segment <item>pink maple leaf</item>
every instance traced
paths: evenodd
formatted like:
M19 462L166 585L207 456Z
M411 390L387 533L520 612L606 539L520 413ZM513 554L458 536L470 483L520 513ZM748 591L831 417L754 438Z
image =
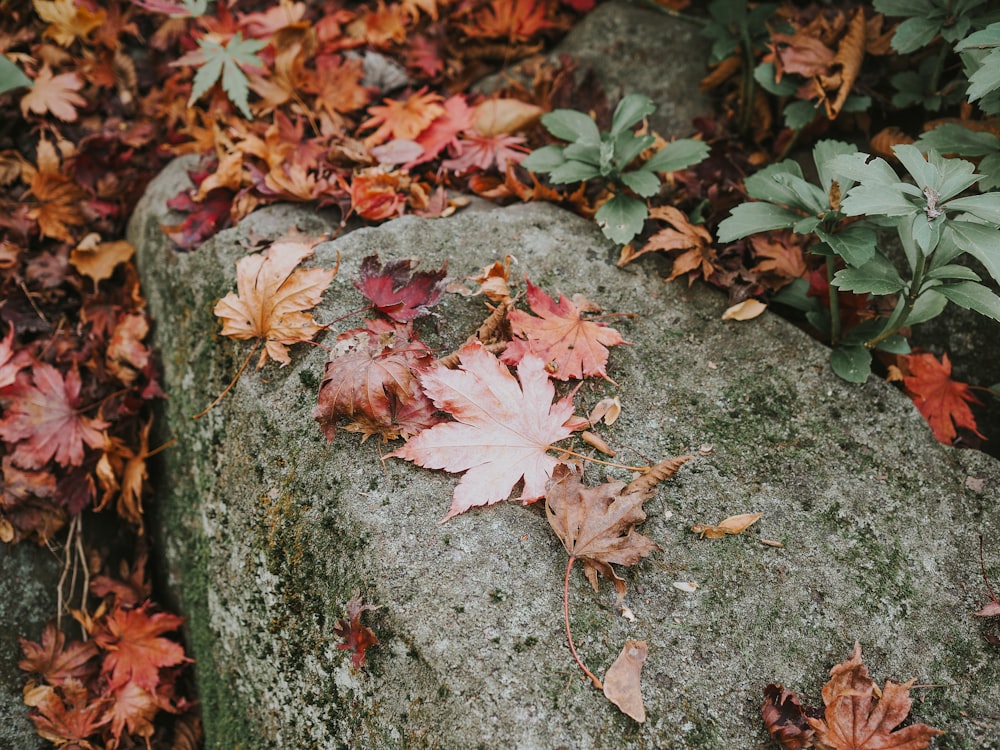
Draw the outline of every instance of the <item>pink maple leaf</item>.
M75 366L67 373L65 381L56 367L40 362L32 370L33 385L18 383L10 389L10 401L6 415L0 423L0 437L10 443L17 443L13 456L14 462L25 468L39 468L54 458L61 466L80 466L84 458L84 445L96 448L104 443L104 431L110 424L98 418L89 418L79 413L81 378Z
M546 373L544 361L533 355L526 355L517 366L517 378L479 342L472 342L459 349L460 370L438 367L422 375L421 381L425 392L437 408L454 416L459 421L439 424L421 432L388 456L406 459L426 468L465 473L455 489L451 507L443 522L473 507L496 503L509 497L516 482L523 478L524 484L519 500L526 503L544 496L546 483L558 461L547 452L553 443L570 436L571 432L564 424L574 412L570 396L553 404L554 388Z

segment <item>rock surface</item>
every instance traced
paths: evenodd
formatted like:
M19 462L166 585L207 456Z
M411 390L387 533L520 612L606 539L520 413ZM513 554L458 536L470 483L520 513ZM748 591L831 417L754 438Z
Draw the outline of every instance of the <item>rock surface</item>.
M17 668L17 663L23 656L18 637L40 642L43 626L57 611L56 600L57 584L61 569L60 561L47 549L26 543L15 545L2 545L0 552L0 747L12 750L29 750L52 746L37 735L34 727L28 718L28 710L23 701L22 692L27 676Z
M650 643L642 682L648 720L640 726L621 714L582 678L565 645L561 598L566 555L538 508L506 503L441 523L457 478L394 459L379 461L387 449L343 431L328 445L311 416L326 353L320 348L297 345L289 367L246 372L223 402L200 421L191 419L228 384L250 346L220 337L212 306L235 286L235 265L249 236L275 237L293 226L317 234L334 224L307 207L276 206L257 212L188 255L176 252L158 227L175 219L164 206L187 179L176 161L149 188L130 225L170 395L160 427L179 443L162 456L152 528L165 559L167 582L188 622L209 748L365 747L546 748L751 748L768 742L758 715L764 684L778 681L816 700L831 666L847 658L858 640L875 681L917 679L913 718L947 730L935 748L991 748L1000 734L1000 661L983 636L996 626L971 616L987 599L979 572L977 533L986 535L994 578L1000 529L1000 463L983 455L938 445L908 399L880 380L852 387L829 372L827 350L769 313L745 324L720 321L724 299L708 288L661 283L650 264L615 269L609 244L592 223L545 204L472 212L434 221L408 217L317 245L315 266L342 265L316 316L340 331L357 325L363 301L352 285L361 258L376 251L385 259L415 256L428 269L447 261L455 279L513 252L518 270L550 293L584 294L610 311L637 313L614 323L633 344L612 349L608 373L619 384L587 381L574 397L580 414L608 394L621 397L623 416L603 433L629 464L693 451L698 457L658 490L642 529L665 549L626 573L635 623L619 617L608 585L596 596L576 570L569 586L574 633L582 657L601 676L630 638ZM333 629L354 589L382 608L367 618L380 639L364 672L352 673ZM486 311L482 301L450 294L417 328L430 346L450 351L475 329ZM742 535L716 541L698 539L688 528L745 512L762 512L763 520ZM675 581L696 581L695 594L675 589ZM606 474L591 466L587 478L596 484Z
M699 82L705 75L710 43L699 35L699 27L628 0L609 0L588 13L546 57L555 61L566 55L577 64L577 79L581 80L591 71L613 107L622 96L629 93L646 94L657 104L657 109L649 118L650 126L665 137L690 135L693 131L692 119L712 111L711 99L699 90ZM523 63L485 80L479 87L489 91L512 77L528 84L531 77L522 71Z

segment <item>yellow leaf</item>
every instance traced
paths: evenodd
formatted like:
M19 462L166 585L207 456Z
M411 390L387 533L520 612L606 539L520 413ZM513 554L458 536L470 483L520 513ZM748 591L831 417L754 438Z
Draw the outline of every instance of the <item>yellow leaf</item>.
M34 7L40 18L49 24L44 33L58 44L66 48L77 38L83 38L103 23L105 19L105 10L99 10L93 12L85 8L78 7L75 0L33 0Z
M603 690L606 697L628 716L640 724L645 721L645 710L641 693L641 671L648 654L648 644L644 641L628 641L615 661L608 670L603 682Z
M544 111L540 107L517 100L511 99L493 99L482 102L475 109L474 127L480 133L486 136L503 135L527 128L540 118Z
M763 514L757 513L755 514L744 514L728 517L717 525L696 524L691 527L692 531L699 534L703 538L710 538L715 539L722 538L727 535L738 534L742 532L761 518Z
M751 298L728 308L722 315L722 320L731 320L746 321L757 317L763 313L767 308L765 304L755 299Z

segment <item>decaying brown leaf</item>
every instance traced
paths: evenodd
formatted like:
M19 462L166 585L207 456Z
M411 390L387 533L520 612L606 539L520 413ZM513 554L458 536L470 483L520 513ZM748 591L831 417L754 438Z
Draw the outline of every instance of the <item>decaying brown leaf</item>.
M761 315L767 308L766 304L754 298L749 298L741 302L731 306L725 310L722 316L722 320L728 320L745 321L753 319Z
M761 711L765 726L773 739L781 746L782 750L801 750L812 747L815 733L809 726L805 710L795 692L786 689L781 684L768 684L764 690L765 698Z
M620 654L608 670L603 681L603 691L606 697L628 716L640 724L645 721L645 710L642 698L640 681L642 667L648 655L648 646L646 642L630 640L626 642Z
M691 527L692 532L697 533L703 538L718 539L730 535L738 534L742 532L761 518L763 514L757 513L755 514L742 514L726 518L717 525L695 524Z
M821 750L922 750L928 746L934 736L941 735L942 731L921 723L911 725L897 731L892 731L908 716L912 703L908 693L915 680L901 684L889 681L880 692L862 662L860 644L856 643L851 658L831 668L831 678L822 689L822 696L826 707L823 719L806 718L816 733L816 749Z

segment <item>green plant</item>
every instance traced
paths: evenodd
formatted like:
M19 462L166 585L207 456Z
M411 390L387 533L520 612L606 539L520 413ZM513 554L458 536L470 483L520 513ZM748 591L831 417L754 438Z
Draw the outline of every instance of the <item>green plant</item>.
M644 199L658 194L661 184L660 173L672 172L697 164L707 156L709 148L704 142L691 139L680 139L668 144L639 166L632 168L633 162L656 141L653 135L636 135L631 129L656 109L649 97L631 93L620 101L613 114L610 131L601 132L593 118L577 110L557 109L541 117L542 123L553 136L569 142L566 146L550 145L537 149L522 162L522 166L535 172L548 173L551 181L557 184L584 182L591 179L601 179L613 187L615 195L598 208L595 218L606 237L624 245L641 232L649 211Z
M783 290L775 299L805 310L810 323L827 332L832 346L831 365L837 374L850 382L864 382L870 372L873 349L908 354L909 345L899 332L906 326L926 321L940 314L949 301L1000 321L1000 298L983 284L978 273L956 262L965 252L977 259L994 279L1000 281L1000 254L996 250L1000 234L1000 192L959 197L982 178L969 161L944 158L931 149L925 158L915 146L899 145L893 151L914 182L903 181L886 161L857 151L856 147L834 141L820 141L812 151L820 182L819 186L806 181L798 164L789 160L774 164L746 179L747 194L759 201L738 205L719 226L718 238L721 243L772 229L789 228L800 234L813 234L819 241L810 251L825 256L830 289L828 311L804 293L804 281ZM840 329L837 291L896 297L889 316L863 321L846 332ZM895 232L906 259L906 277L880 248L887 233Z

